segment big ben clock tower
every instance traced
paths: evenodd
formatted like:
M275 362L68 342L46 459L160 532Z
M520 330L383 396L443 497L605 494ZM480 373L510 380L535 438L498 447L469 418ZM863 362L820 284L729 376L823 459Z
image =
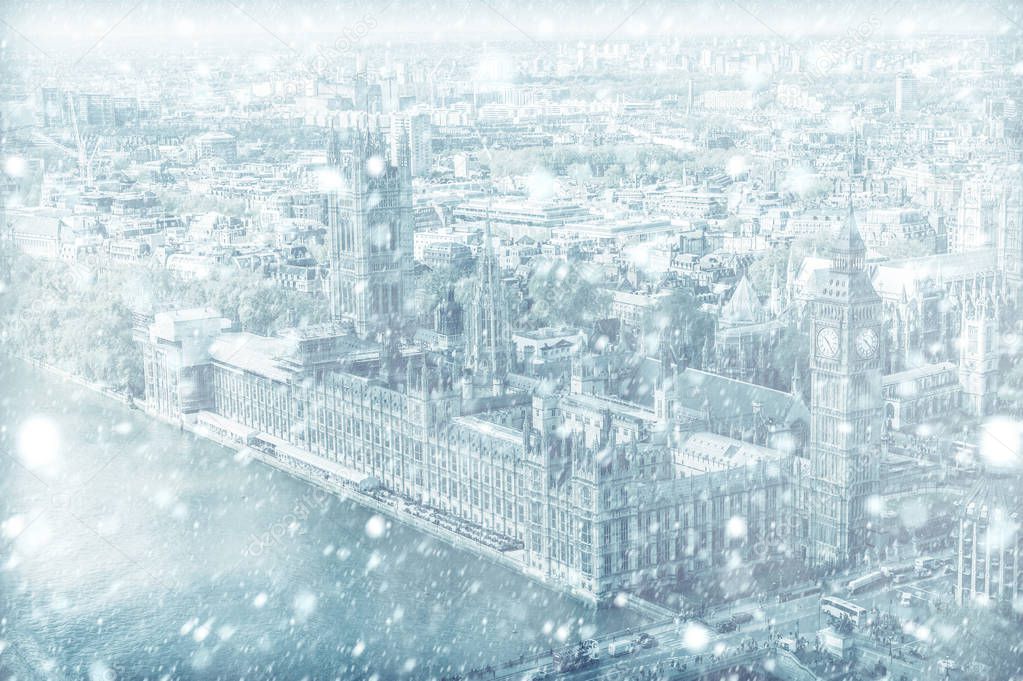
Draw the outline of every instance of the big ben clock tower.
M865 245L856 227L851 201L848 214L832 252L832 267L818 277L811 305L811 379L810 480L805 499L809 507L809 561L818 566L837 566L860 563L870 547L872 514L868 506L872 497L879 493L879 467L883 403L881 387L882 363L882 305L865 268Z

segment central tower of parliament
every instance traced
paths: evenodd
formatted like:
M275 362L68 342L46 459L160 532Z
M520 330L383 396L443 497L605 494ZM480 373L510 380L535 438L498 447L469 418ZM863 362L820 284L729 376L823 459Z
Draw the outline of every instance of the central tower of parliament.
M400 146L394 163L390 162L389 144L383 132L356 130L351 132L346 144L332 131L328 153L328 165L337 175L338 188L328 193L327 204L331 318L335 322L352 321L359 336L366 336L391 327L405 316L405 296L411 285L413 237L412 186L407 146Z

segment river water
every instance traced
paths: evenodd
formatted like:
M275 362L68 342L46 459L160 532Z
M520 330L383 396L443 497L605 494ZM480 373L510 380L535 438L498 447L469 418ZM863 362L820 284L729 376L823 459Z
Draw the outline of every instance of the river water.
M233 451L156 421L81 387L0 357L0 678L135 679L343 679L438 678L639 623L632 613L614 609L597 611L523 577L414 530L386 520L349 501L330 496L261 463L239 461Z

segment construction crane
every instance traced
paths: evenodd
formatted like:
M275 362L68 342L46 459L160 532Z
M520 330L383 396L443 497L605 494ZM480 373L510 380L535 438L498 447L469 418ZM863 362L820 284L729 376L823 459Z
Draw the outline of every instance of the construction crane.
M63 143L44 133L37 131L33 132L32 136L35 141L59 150L77 162L79 172L86 187L92 187L94 182L93 161L103 142L103 138L97 135L83 134L79 126L73 93L68 92L68 103L74 141L74 147Z

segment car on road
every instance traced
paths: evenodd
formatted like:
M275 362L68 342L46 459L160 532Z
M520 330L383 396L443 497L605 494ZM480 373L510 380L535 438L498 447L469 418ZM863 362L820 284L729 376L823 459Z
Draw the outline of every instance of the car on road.
M790 652L795 652L798 647L798 642L795 638L789 637L783 637L778 640L778 644L781 648Z
M731 620L735 629L737 629L750 622L755 618L752 612L739 612L732 615Z
M912 601L912 595L908 592L902 592L900 595L900 605L904 607L910 606Z
M624 640L622 641L613 641L608 644L608 655L611 657L617 657L632 654L635 649L634 641Z
M719 633L729 633L734 631L738 628L735 622L732 618L727 618L716 623L712 628Z
M638 647L647 648L651 648L657 646L657 639L647 632L641 632L637 637L635 642Z
M753 613L748 612L736 613L729 617L719 620L712 625L712 628L719 633L729 633L737 630L743 625L748 623L754 619Z

